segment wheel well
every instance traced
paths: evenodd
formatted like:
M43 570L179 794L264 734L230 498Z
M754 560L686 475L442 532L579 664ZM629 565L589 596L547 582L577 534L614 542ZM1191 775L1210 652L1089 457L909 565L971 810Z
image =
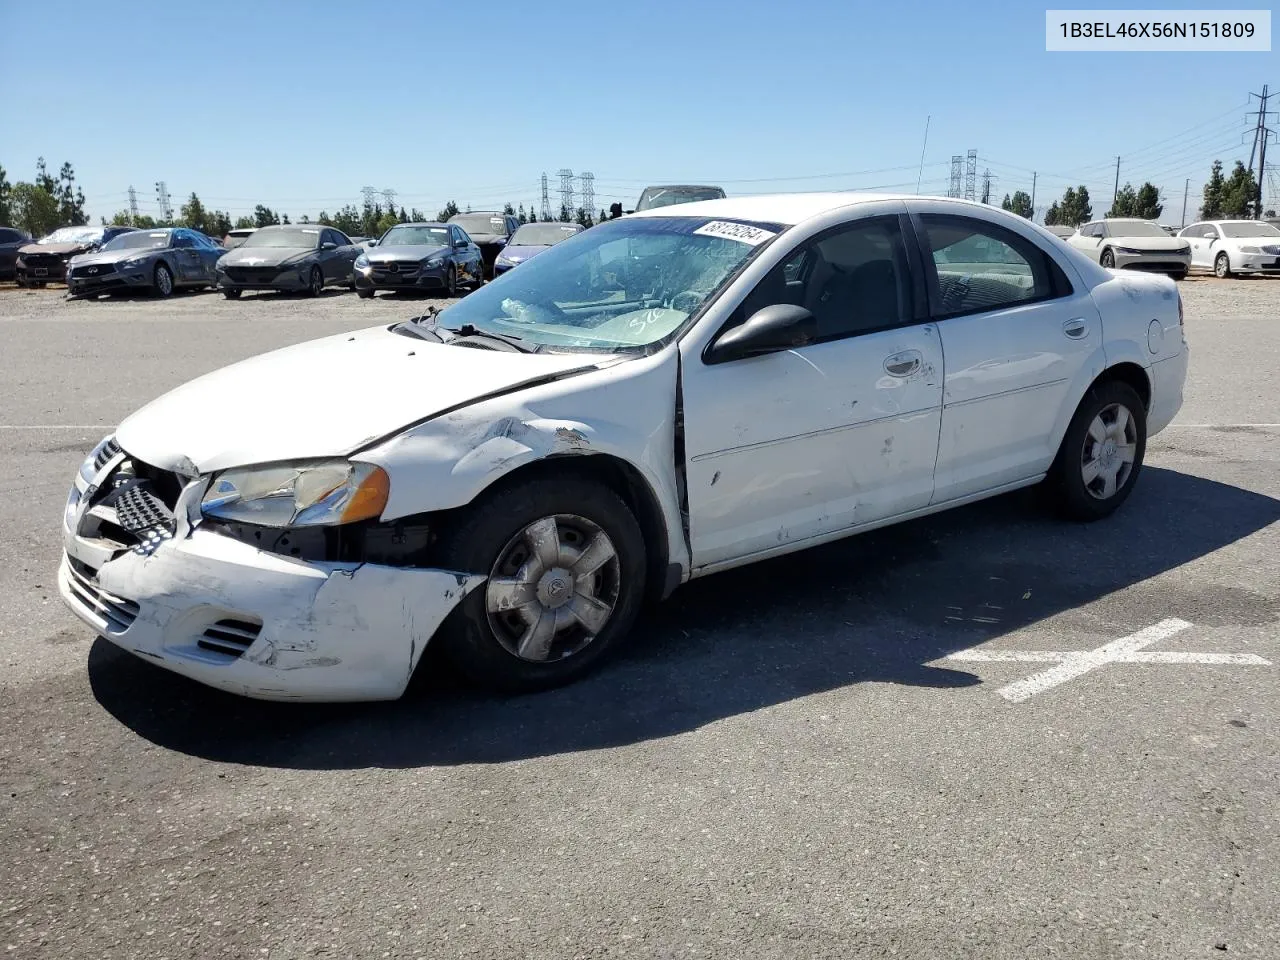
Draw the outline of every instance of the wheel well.
M632 464L608 454L557 456L524 465L504 476L484 492L489 492L501 486L514 486L528 481L531 477L548 475L581 477L602 484L614 492L625 502L637 520L646 544L646 580L644 594L647 601L657 601L667 593L668 532L658 500L649 484Z
M1094 385L1107 381L1113 380L1122 382L1132 387L1142 400L1145 409L1150 409L1151 393L1151 386L1146 371L1136 363L1125 362L1106 369L1094 382Z

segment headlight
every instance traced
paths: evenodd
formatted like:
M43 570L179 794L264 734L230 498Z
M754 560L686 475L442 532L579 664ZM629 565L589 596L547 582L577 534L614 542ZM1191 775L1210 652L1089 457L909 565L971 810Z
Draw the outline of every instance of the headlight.
M366 269L370 266L370 262L365 254L358 255L354 262L354 267L362 269Z
M1261 252L1260 248L1256 246L1240 246L1240 252L1245 253L1256 254Z
M121 262L120 268L125 270L130 269L135 269L143 265L145 261L145 257L134 257Z
M386 505L389 493L389 478L384 470L371 464L343 461L307 462L231 469L215 475L202 502L202 511L205 515L227 520L278 527L344 524L379 517Z
M1139 255L1143 253L1143 251L1133 248L1132 248L1118 246L1114 248L1116 252L1129 255Z
M444 262L444 257L431 257L423 262L423 267L427 269L435 269L441 266Z

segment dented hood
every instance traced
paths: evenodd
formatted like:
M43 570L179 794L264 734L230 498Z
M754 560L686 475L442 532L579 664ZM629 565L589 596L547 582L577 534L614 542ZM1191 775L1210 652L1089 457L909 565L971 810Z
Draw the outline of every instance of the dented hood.
M315 340L257 356L200 377L156 399L126 419L117 430L117 439L124 450L152 465L182 473L204 473L243 465L349 454L375 440L460 405L595 367L607 358L600 355L522 354L439 344L379 327Z

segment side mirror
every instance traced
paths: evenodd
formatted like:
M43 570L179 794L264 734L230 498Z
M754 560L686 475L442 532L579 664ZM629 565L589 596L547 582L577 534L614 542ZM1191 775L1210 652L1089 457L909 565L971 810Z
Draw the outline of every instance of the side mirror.
M775 304L760 309L741 325L725 332L711 346L707 354L708 362L717 363L789 349L811 342L817 335L817 321L813 314L801 306L789 304Z
M326 241L321 244L320 250L324 251L328 251L333 250L337 248L337 244L331 241Z
M372 239L366 242L368 247L373 247L377 245L378 241L377 239Z

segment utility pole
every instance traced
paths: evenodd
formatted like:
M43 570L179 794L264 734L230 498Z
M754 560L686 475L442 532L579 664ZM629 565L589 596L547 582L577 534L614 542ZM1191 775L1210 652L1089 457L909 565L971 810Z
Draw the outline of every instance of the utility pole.
M921 184L924 161L925 153L927 146L929 126L931 119L931 114L926 119L926 124L925 128L917 182L916 194L919 195Z
M138 218L138 207L136 190L131 184L128 189L130 216L130 226L136 226Z
M984 168L983 181L981 200L982 204L990 204L991 200L991 186L992 176L989 168Z
M1186 210L1188 198L1190 178L1186 178L1184 186L1184 197L1180 227L1186 227Z
M1033 170L1033 181L1031 195L1031 203L1032 219L1034 223L1035 199L1036 193L1037 173Z
M1113 192L1113 201L1112 208L1114 211L1115 204L1118 197L1118 185L1121 157L1117 156L1116 161L1115 185Z

